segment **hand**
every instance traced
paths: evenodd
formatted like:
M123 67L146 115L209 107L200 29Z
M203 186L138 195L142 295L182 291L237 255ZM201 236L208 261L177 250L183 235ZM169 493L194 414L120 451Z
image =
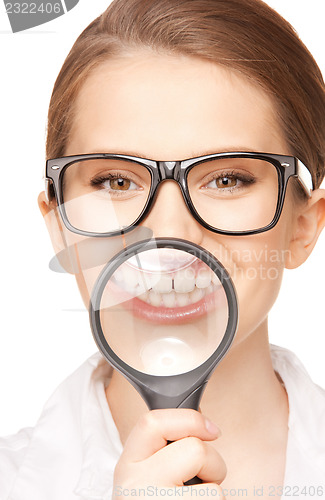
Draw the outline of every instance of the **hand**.
M114 479L113 500L122 499L132 496L144 496L143 489L148 489L145 496L150 496L149 491L154 498L161 496L172 498L174 492L158 491L168 489L183 488L176 496L187 497L194 496L195 492L190 493L190 488L198 488L206 491L206 496L212 496L208 490L214 489L213 496L219 499L224 499L220 485L226 475L226 466L220 455L207 441L212 441L220 436L220 430L197 411L188 409L165 409L163 410L153 410L145 414L138 422L128 437L122 454L115 470ZM204 483L197 485L184 487L184 483L195 476L200 477ZM168 441L173 441L167 446Z

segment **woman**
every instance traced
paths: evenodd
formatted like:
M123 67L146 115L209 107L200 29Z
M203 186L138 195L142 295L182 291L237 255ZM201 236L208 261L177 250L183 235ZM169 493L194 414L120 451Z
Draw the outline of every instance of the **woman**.
M72 169L68 160L60 160L66 169L62 186L55 185L48 170L47 194L42 193L38 200L58 256L93 233L114 235L117 228L101 210L96 217L89 217L91 190L103 190L113 204L116 199L139 204L127 212L126 226L134 224L143 209L142 198L151 182L137 160L126 168L122 155L168 163L209 155L209 162L197 161L185 189L194 206L187 205L178 184L171 180L161 184L145 216L137 221L139 227L148 228L157 237L180 238L193 242L218 256L230 273L237 291L240 315L237 334L229 353L213 374L201 402L201 413L190 410L157 410L149 413L140 397L118 372L111 372L99 356L93 357L60 388L50 401L32 435L24 432L4 444L4 498L102 498L152 495L159 496L262 496L266 498L324 496L325 439L321 416L325 409L324 393L311 382L294 354L268 345L267 316L279 291L283 269L301 266L311 252L325 223L325 194L319 187L324 175L325 112L324 84L317 65L289 25L260 0L123 1L117 0L83 32L72 49L55 84L49 111L47 157L53 159L77 155L94 155ZM86 306L100 266L85 269L77 266L73 271ZM102 152L119 156L119 162L108 168L94 167ZM197 474L204 482L190 489L182 484ZM152 308L168 299L162 295L146 298ZM73 211L76 185L85 189ZM298 167L285 184L285 173L292 165ZM66 206L65 217L56 208L63 200ZM228 162L230 152L242 162ZM185 292L175 300L191 301ZM49 163L57 169L58 161Z

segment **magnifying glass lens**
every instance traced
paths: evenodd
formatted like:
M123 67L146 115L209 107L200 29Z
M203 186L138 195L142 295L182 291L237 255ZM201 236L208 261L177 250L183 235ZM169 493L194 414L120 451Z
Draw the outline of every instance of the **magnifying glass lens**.
M97 305L101 327L105 340L116 356L133 369L146 374L164 376L178 375L192 370L203 364L218 348L224 338L229 318L228 300L223 286L215 270L200 258L180 249L163 247L150 249L133 253L127 258L123 258L108 275L101 288L100 300Z

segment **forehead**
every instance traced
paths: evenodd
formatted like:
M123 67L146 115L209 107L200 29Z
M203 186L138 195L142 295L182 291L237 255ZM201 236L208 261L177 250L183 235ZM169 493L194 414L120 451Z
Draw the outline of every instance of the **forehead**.
M273 103L266 93L247 78L233 71L206 61L190 57L138 53L103 63L92 72L83 85L76 99L74 119L67 155L94 152L122 152L161 160L182 159L212 152L240 149L270 152L287 153Z

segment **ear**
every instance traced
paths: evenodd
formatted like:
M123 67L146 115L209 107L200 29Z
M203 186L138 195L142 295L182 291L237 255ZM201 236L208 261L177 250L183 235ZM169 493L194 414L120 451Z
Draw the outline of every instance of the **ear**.
M292 269L298 267L306 260L311 253L321 232L325 225L325 190L321 189L314 190L311 196L307 203L302 206L296 220L295 229L289 247L288 258L286 262L286 269Z
M50 268L55 271L60 272L64 271L70 274L78 275L80 272L80 267L77 244L77 241L72 240L64 226L63 226L55 200L49 202L44 191L38 195L38 205L43 216L50 236L56 259L52 259L50 262Z
M48 201L45 192L41 192L38 197L38 204L45 221L57 259L62 269L71 274L74 274L86 307L88 309L90 297L87 286L83 275L80 271L79 265L78 250L75 243L69 245L65 236L65 231L61 221L57 206L55 201Z
M51 239L52 245L54 250L57 255L66 248L66 244L65 240L62 226L57 207L55 201L48 201L45 192L41 192L38 197L38 202L39 208L44 219Z

